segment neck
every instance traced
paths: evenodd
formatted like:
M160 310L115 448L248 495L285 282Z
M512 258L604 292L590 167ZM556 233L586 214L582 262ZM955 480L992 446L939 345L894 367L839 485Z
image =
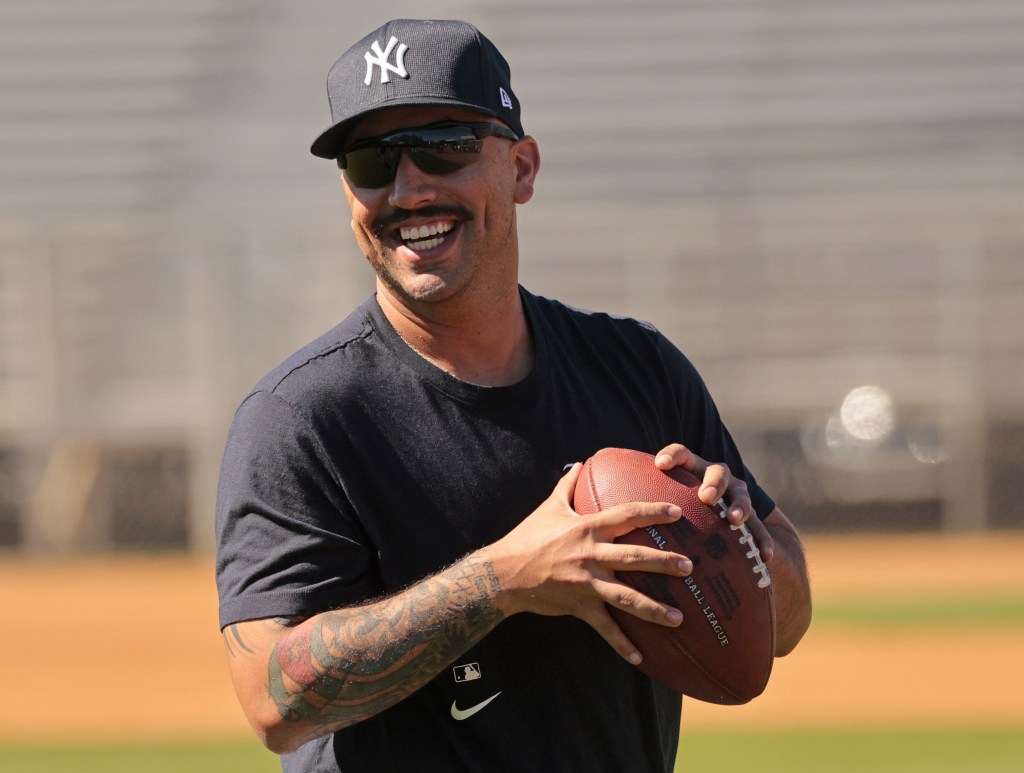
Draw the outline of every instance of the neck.
M431 314L431 310L412 310L397 301L378 283L377 299L385 315L405 342L421 356L460 380L483 386L506 386L516 383L528 375L533 366L534 349L518 288L506 298L472 315L452 318Z

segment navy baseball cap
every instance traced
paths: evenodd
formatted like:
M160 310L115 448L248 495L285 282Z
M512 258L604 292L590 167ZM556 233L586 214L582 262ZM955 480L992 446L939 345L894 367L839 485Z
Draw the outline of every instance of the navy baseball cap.
M314 156L333 159L341 155L348 133L361 118L378 109L404 105L450 105L470 109L501 120L519 136L524 136L520 116L520 105L512 89L509 65L491 41L470 23L456 20L403 20L391 20L366 36L342 55L328 73L327 88L333 124L314 141L310 149Z

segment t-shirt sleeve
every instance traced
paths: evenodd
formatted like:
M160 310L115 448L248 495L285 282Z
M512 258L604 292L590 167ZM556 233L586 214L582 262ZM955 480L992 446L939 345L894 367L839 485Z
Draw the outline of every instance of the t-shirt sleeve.
M293 407L279 396L268 392L255 392L239 407L229 433L221 470L216 513L217 562L216 567L221 627L244 620L281 616L307 616L369 598L380 592L375 569L376 552L354 517L343 488L320 439Z
M673 382L685 436L680 440L706 461L727 464L731 472L742 479L747 484L753 507L758 517L763 519L775 509L776 503L772 498L758 483L754 475L746 465L738 448L722 419L715 403L703 379L688 358L666 338L658 333L663 360Z

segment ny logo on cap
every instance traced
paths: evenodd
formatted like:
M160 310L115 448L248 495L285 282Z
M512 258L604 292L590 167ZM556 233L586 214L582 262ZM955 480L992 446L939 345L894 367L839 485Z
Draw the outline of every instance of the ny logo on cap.
M385 84L390 82L390 72L402 78L408 78L409 74L404 65L404 57L409 47L405 44L400 44L396 37L392 36L389 41L386 48L382 51L378 41L374 41L371 47L373 55L368 51L363 55L368 65L363 83L367 86L371 85L374 66L380 67L381 76L380 83ZM389 58L396 45L398 45L395 65L390 64Z

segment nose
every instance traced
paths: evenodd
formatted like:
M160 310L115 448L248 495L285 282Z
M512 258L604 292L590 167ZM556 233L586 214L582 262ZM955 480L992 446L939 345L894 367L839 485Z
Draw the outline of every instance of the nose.
M409 156L408 152L403 152L400 157L395 176L388 199L389 204L394 207L406 209L412 209L434 201L437 196L433 176L419 169Z

